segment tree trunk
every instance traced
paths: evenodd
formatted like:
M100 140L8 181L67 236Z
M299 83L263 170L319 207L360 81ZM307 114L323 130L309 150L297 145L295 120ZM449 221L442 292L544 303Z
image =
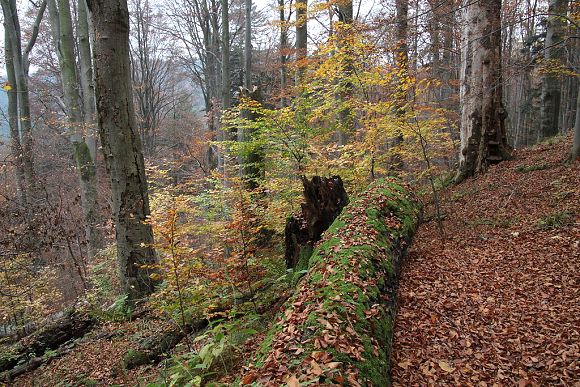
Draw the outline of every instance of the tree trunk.
M77 25L78 35L79 59L80 76L79 77L81 86L83 119L85 128L85 141L89 148L94 163L97 164L96 151L97 144L96 137L96 106L93 73L93 66L91 56L91 36L89 22L89 18L86 6L86 0L78 0L78 21Z
M252 0L245 0L245 23L244 46L244 86L247 90L251 90L252 82L252 41L252 22L251 18L252 4Z
M288 220L285 227L285 258L287 268L295 268L307 261L311 254L315 243L319 241L323 232L327 230L334 220L348 203L348 196L344 188L342 180L338 175L330 178L322 178L316 175L309 181L305 176L301 176L304 189L304 201L301 205L301 214L291 216Z
M562 16L566 16L568 0L550 0L548 10L549 14L544 49L544 57L549 70L542 78L540 134L544 138L551 137L559 133L559 114L561 98L562 85L561 76L553 73L554 67L562 64L565 45L563 41L563 35L566 22Z
M230 57L230 43L229 20L229 5L228 0L221 0L222 24L222 97L222 108L225 110L231 108L231 80Z
M285 14L285 0L278 0L279 13L280 31L280 43L279 52L280 58L280 104L282 108L286 106L286 91L288 80L287 82L288 73L287 69L288 47L288 29L287 22Z
M574 129L574 135L573 144L570 156L570 160L573 161L579 157L580 157L580 93L578 93L577 96L576 111Z
M79 97L74 49L74 39L69 0L52 0L48 0L54 43L59 61L64 98L69 125L67 131L71 143L78 172L81 192L81 203L83 214L88 258L92 259L101 247L101 238L98 226L97 183L96 167L89 147L83 137L83 122L81 102Z
M458 174L456 179L458 182L479 172L483 172L488 165L509 158L510 152L505 131L504 120L506 115L502 102L501 53L501 0L471 2L466 0L462 34L461 99L461 140L460 163Z
M19 203L22 208L26 208L28 200L27 196L26 181L23 163L23 153L21 144L19 127L18 122L18 92L13 64L14 60L8 30L5 25L5 55L7 78L8 84L11 88L7 90L8 106L8 122L10 130L11 148L11 153L16 167L17 191Z
M308 31L307 26L308 15L307 17L308 0L296 0L296 44L295 42L297 67L296 78L296 85L301 84L305 69L305 64L304 62L307 56L307 35Z
M354 70L352 59L349 55L348 48L354 44L352 27L353 19L353 4L352 0L341 0L338 4L338 17L340 25L337 31L339 49L342 51L341 56L342 60L341 67L342 73L339 82L341 83L340 90L338 97L339 102L338 115L338 145L346 145L349 135L354 132L354 120L350 106L350 99L352 98L353 88L351 80Z
M40 23L42 19L46 6L46 1L41 2L33 27L33 32L25 50L22 50L21 35L19 19L15 0L1 0L0 3L3 9L5 30L9 41L12 53L12 66L14 71L15 83L17 91L17 101L19 116L19 129L22 154L22 163L24 175L26 182L27 197L30 203L36 189L36 179L34 170L33 153L33 138L28 85L28 56L35 43ZM29 202L29 218L32 217L32 207Z
M111 178L112 199L117 245L117 256L122 284L130 302L134 302L153 292L156 282L149 276L156 271L151 266L156 264L151 225L145 222L150 214L148 192L142 150L134 112L131 84L129 52L129 17L126 0L89 0L87 4L92 17L95 34L94 61L95 65L97 109L99 130L106 166Z
M408 16L409 0L396 0L396 29L395 33L396 37L395 60L395 64L400 75L398 78L395 99L395 114L400 117L404 116L407 102L408 87L409 65L408 32ZM403 136L399 126L395 130L395 138L393 139L394 151L390 161L391 164L390 169L394 171L399 171L403 169L403 161L400 150L396 148L403 143Z

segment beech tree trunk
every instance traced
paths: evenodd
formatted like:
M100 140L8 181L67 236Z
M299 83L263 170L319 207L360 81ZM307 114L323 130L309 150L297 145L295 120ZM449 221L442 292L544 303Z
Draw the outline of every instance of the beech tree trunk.
M21 148L22 171L24 173L26 196L29 202L27 203L29 211L28 218L32 218L32 206L30 202L36 190L36 186L33 157L33 138L28 83L29 54L35 44L39 29L46 7L46 0L41 2L34 22L30 38L24 50L22 48L20 24L17 7L16 0L0 0L3 12L5 32L12 55L12 69L14 77L14 87L17 91L18 123Z
M297 69L295 81L296 85L300 84L302 80L305 69L304 63L303 63L307 56L307 35L308 31L307 26L307 16L308 0L296 0L296 40L295 44L296 52Z
M278 0L279 13L280 31L280 45L279 49L280 61L280 104L282 108L286 106L286 91L288 80L287 81L288 74L287 64L288 52L288 27L285 12L285 0Z
M72 18L70 10L70 4L68 0L48 0L48 5L51 21L53 39L57 54L60 68L63 91L68 123L67 133L72 146L75 161L79 176L81 196L81 204L84 220L85 235L87 243L87 253L89 260L93 258L101 246L101 237L98 225L97 184L96 166L89 146L85 141L83 130L84 126L81 101L78 88L76 65L74 50L74 42Z
M551 71L548 71L542 78L540 121L540 134L541 138L553 137L559 133L559 123L562 83L561 76ZM550 0L548 10L548 21L544 49L544 58L546 61L545 65L552 70L563 62L565 46L563 39L564 29L566 25L566 20L561 16L566 16L568 0Z
M86 4L86 0L78 0L77 16L78 18L77 22L79 55L79 67L80 71L79 78L81 87L82 105L85 139L90 151L95 167L97 163L96 152L97 145L96 136L96 107L91 50L91 29L89 25L89 17Z
M112 199L117 245L117 257L123 286L130 302L134 302L153 292L155 283L150 276L155 270L150 266L156 263L155 253L152 246L153 242L152 228L146 221L150 211L147 185L141 144L136 122L133 104L129 54L129 17L126 0L89 0L87 4L92 17L95 34L94 61L95 65L97 109L99 130L106 166L111 178Z
M462 30L462 50L460 82L461 114L461 139L460 164L458 174L456 178L458 182L479 172L483 172L488 165L502 161L510 157L510 151L507 140L504 122L506 115L502 102L501 51L501 0L475 1L465 0L465 4Z
M580 92L577 96L576 111L574 129L574 136L572 148L570 156L570 160L573 161L579 157L580 157Z
M341 57L344 58L341 64L341 75L338 99L339 104L338 111L338 145L345 145L348 141L349 135L354 132L354 119L352 116L352 111L349 100L352 96L353 90L353 86L351 80L354 70L352 60L347 53L343 52ZM337 32L339 48L345 49L354 44L352 38L354 33L351 29L353 21L353 4L352 0L341 0L337 5L338 17L340 25Z
M13 64L14 62L11 44L8 30L5 23L5 57L7 77L8 84L11 88L7 90L8 106L7 110L11 144L11 153L16 167L17 191L19 203L22 208L26 208L28 202L26 184L26 180L23 163L23 153L18 122L18 107L16 78Z

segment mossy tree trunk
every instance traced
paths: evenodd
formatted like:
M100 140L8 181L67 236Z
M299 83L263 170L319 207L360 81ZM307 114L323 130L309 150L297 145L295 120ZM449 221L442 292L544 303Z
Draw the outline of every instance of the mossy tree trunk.
M97 179L95 160L92 155L89 146L85 140L83 113L78 87L74 43L73 26L69 0L48 0L48 5L54 44L57 53L61 74L61 78L68 123L67 133L72 145L73 153L79 177L81 196L81 204L84 220L85 236L87 244L87 255L91 260L100 248L102 239L98 224Z
M416 198L397 182L378 180L360 197L348 205L331 226L306 264L308 272L298 284L294 295L286 302L260 348L241 378L242 384L283 385L292 377L302 384L387 386L390 382L390 356L395 309L395 301L400 265L420 219L420 207Z
M156 282L151 278L156 260L153 244L153 235L151 225L146 222L150 213L148 191L141 143L137 127L133 104L129 54L129 17L126 0L90 0L87 4L91 15L95 33L94 61L95 79L99 131L106 165L111 180L112 200L117 246L117 255L122 283L129 301L133 303L153 292Z

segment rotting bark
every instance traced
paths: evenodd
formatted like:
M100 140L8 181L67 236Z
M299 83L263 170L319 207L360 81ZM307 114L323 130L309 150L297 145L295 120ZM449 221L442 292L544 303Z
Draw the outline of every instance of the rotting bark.
M310 180L303 176L301 176L304 189L304 203L301 203L301 214L291 216L286 223L285 232L285 258L287 268L296 268L302 262L309 258L315 243L319 241L322 235L328 228L348 203L348 196L344 188L341 178L337 176L326 178L315 176Z

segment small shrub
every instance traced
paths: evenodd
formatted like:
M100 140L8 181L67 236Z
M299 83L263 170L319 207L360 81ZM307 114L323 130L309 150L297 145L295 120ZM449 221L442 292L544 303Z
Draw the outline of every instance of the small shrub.
M543 230L557 229L568 225L572 222L573 216L572 212L566 211L558 211L560 212L555 212L547 215L540 219L538 223L539 228Z

